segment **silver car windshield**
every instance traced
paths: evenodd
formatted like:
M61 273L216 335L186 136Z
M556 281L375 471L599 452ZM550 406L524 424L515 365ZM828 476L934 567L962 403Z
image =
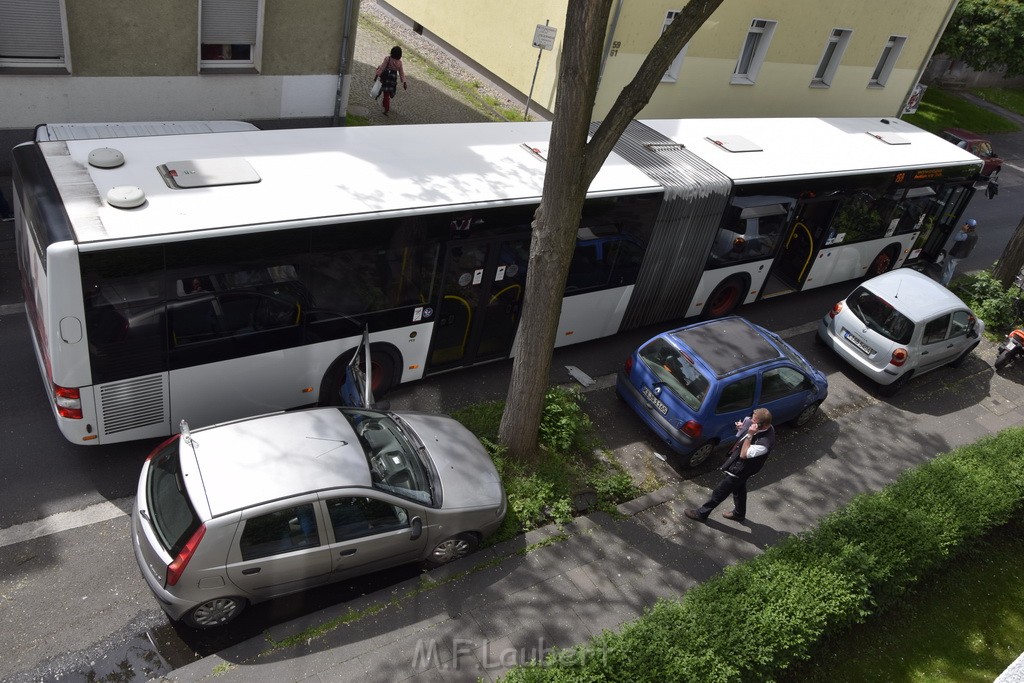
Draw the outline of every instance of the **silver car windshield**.
M859 287L845 301L853 314L870 329L899 344L909 344L914 333L914 323L885 300L863 287Z
M428 504L433 504L430 479L420 455L420 447L388 414L375 411L346 408L341 410L358 436L368 461L373 487L397 495Z

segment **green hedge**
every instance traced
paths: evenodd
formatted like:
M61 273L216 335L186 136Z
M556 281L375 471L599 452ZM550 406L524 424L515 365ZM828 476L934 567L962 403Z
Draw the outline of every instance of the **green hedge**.
M726 569L724 574L693 589L680 601L663 600L619 632L606 631L586 646L552 653L544 662L511 670L506 681L769 681L797 663L809 659L818 643L896 602L919 580L940 568L1024 508L1024 429L1014 428L942 456L911 471L881 492L857 496L848 506L826 517L816 529L783 541L752 560Z

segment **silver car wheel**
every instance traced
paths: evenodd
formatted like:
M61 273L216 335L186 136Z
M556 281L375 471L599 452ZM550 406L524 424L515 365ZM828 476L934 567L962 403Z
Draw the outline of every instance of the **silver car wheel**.
M197 628L209 628L225 624L237 617L244 607L244 603L241 599L232 597L223 597L210 600L199 605L190 612L186 619L189 624Z
M437 566L451 562L466 556L475 551L479 543L475 537L469 534L461 534L445 540L438 544L432 551L428 561L431 565Z

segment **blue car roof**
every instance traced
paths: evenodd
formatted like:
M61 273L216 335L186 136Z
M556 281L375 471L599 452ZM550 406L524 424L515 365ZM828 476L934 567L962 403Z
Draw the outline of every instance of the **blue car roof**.
M679 342L693 350L710 370L719 378L762 363L778 359L782 354L778 348L766 338L758 328L741 317L729 317L689 326L673 331L670 335Z

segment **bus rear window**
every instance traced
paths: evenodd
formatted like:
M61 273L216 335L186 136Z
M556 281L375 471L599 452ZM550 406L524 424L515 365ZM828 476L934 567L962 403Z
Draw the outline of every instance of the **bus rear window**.
M161 544L171 557L176 557L185 544L201 524L189 500L180 466L179 451L180 441L174 438L152 459L147 482L147 490L148 508L153 526L160 539Z

